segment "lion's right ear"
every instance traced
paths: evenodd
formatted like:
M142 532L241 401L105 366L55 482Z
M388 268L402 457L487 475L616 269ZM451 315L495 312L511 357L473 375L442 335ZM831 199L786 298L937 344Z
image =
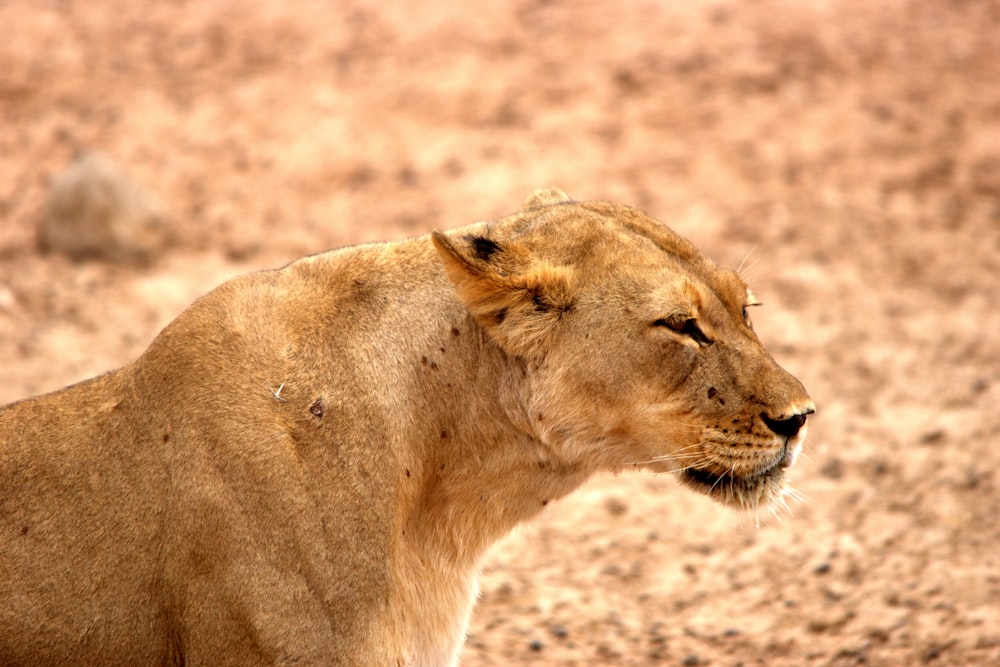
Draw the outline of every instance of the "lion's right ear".
M460 299L475 318L506 351L517 356L532 357L543 353L547 339L556 329L562 317L572 309L575 296L573 269L538 260L529 261L527 269L509 275L508 263L503 261L504 255L509 254L524 258L525 250L519 247L508 247L485 236L471 235L454 238L436 231L431 234L433 242L441 258L448 277L455 287Z
M550 188L538 189L531 193L525 200L522 206L522 211L530 211L540 209L550 205L564 203L571 201L571 198L564 192L557 188L552 187Z

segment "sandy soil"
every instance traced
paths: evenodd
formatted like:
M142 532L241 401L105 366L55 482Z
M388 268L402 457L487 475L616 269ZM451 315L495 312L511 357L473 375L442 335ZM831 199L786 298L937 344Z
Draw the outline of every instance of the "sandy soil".
M815 0L576 2L521 0L469 9L443 0L303 2L221 0L161 3L2 1L0 9L0 250L0 403L63 386L130 361L188 302L232 275L346 243L402 237L509 213L534 186L557 184L578 199L615 199L638 205L690 238L723 265L745 265L765 308L754 313L759 334L782 364L802 379L820 407L794 483L808 499L774 521L736 516L664 478L637 475L597 479L505 542L488 561L463 665L1000 665L1000 56L1000 4L994 0ZM176 243L151 264L77 262L36 249L35 232L50 182L81 150L95 150L113 159L172 209Z

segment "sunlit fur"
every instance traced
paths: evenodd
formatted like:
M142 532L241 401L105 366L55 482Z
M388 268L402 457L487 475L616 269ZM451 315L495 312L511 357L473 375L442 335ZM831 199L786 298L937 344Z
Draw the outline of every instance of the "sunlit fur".
M236 278L200 299L166 328L135 363L67 389L0 408L0 664L376 665L425 667L455 664L475 597L478 563L491 544L599 471L641 467L675 474L683 483L730 506L756 511L777 505L790 493L783 480L805 431L790 432L813 408L802 386L766 354L744 317L748 288L734 272L721 270L666 226L629 207L608 203L575 203L558 190L536 192L516 215L418 239L348 248L305 258L285 268Z

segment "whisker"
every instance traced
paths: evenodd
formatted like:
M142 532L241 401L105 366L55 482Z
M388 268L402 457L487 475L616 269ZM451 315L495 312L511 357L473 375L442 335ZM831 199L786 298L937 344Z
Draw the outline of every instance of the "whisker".
M709 494L715 491L716 487L724 480L729 473L729 471L724 471L713 484L709 490ZM742 498L741 501L742 504Z
M782 500L786 496L797 503L812 502L810 498L793 487L786 487L782 492Z
M636 465L654 463L662 463L674 461L680 461L686 459L695 458L692 456L687 456L683 457L657 457L644 461L638 461L632 462L632 465ZM708 462L710 459L706 457L701 457L688 464L674 470L671 472L679 472L690 469L694 469L703 464Z
M757 249L757 247L755 244L748 252L744 257L737 268L736 272L741 278L745 278L744 271L745 266L747 262ZM755 260L754 264L747 268L748 271L758 262Z
M685 457L692 455L694 453L703 454L703 452L694 450L701 450L701 443L698 444L682 448L674 452L667 454L658 455L653 457L655 459L667 459L684 456Z
M787 506L782 503L781 507L771 504L768 509L773 519L777 521L778 523L782 523L782 519L783 519L781 511L778 509L788 510Z
M691 469L695 469L712 460L711 456L682 455L684 456L673 456L655 457L646 461L635 461L631 465L639 465L651 463L660 463L674 461L679 461L693 459L694 460L681 467L675 469L670 472L679 473Z
M791 495L787 492L791 489L785 488L777 498L777 502L780 502L780 508L786 513L791 516L793 513L791 507L787 504L787 499ZM772 504L772 511L776 517L780 522L781 517L778 511L778 507Z
M691 457L690 451L702 448L702 443L696 443L691 445L683 447L671 453L654 456L649 460L650 462L657 461L663 461L678 458Z
M688 465L676 469L672 472L683 472L688 470L697 469L704 464L709 462L710 459L704 458Z
M660 463L676 461L686 461L700 458L698 454L693 453L689 454L674 456L657 456L646 460L647 463Z

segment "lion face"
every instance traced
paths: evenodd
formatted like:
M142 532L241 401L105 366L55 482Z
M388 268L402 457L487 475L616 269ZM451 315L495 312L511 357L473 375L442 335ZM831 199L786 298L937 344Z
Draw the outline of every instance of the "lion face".
M815 408L801 384L773 361L754 334L747 310L756 303L745 283L733 272L719 268L664 225L631 208L610 204L553 203L566 197L557 191L535 194L521 214L452 238L434 237L449 274L469 310L508 353L523 358L531 385L525 408L530 429L563 461L617 470L632 466L676 473L685 484L733 507L755 508L779 499L785 488L784 472L795 462L805 436L805 421Z

